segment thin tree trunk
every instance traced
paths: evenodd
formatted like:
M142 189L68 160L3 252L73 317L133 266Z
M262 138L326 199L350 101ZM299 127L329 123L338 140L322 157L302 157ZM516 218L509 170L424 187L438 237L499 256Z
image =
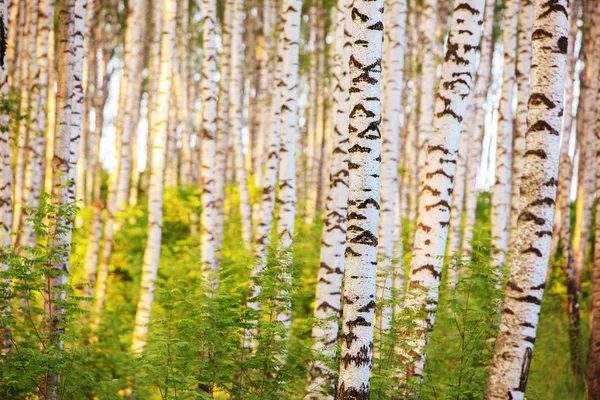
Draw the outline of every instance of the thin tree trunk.
M245 15L243 0L235 0L234 6L234 13L231 36L231 76L229 81L230 85L229 89L230 95L229 118L229 126L235 154L235 177L238 188L240 199L240 208L242 231L242 239L249 249L252 242L252 212L250 201L248 188L247 173L245 166L245 157L243 149L242 137L243 121L243 95L242 95L244 80L243 72L243 41L244 21Z
M316 150L318 122L317 123L318 81L323 78L318 75L318 43L322 35L319 35L319 30L321 26L319 22L319 8L316 0L311 0L311 4L308 12L308 33L307 54L309 58L308 72L308 97L306 117L306 155L305 190L306 194L305 205L305 219L307 223L313 223L316 213L315 207L316 203L317 177L318 171Z
M202 168L201 172L202 188L201 243L201 257L205 280L209 272L215 270L215 254L214 250L215 230L215 147L217 115L217 99L218 91L217 84L213 78L216 74L216 59L217 55L216 46L216 39L217 7L216 0L203 0L204 11L203 24L203 73L201 82L202 116L201 134L202 138Z
M417 313L414 319L415 327L409 330L401 340L412 351L404 354L406 361L405 378L422 377L428 341L428 333L433 328L439 292L439 287L443 260L439 257L445 253L452 198L451 194L456 170L456 161L462 125L474 76L476 72L476 50L480 44L481 26L484 16L484 0L465 0L456 3L453 14L453 21L449 35L435 107L435 114L432 133L427 149L427 155L419 202L419 211L413 249L413 255L409 277L409 290L404 305L405 311Z
M519 10L519 0L507 0L504 18L503 48L504 60L501 95L498 111L498 127L495 170L495 181L491 195L492 257L491 263L494 268L504 267L508 244L510 220L512 165L513 139L513 115L512 110L514 86L516 77L515 73L517 48L517 22Z
M474 99L476 107L474 130L471 134L472 139L469 141L468 152L471 156L468 161L466 173L465 196L465 221L463 229L462 252L467 255L471 254L473 235L478 194L476 184L480 166L485 123L485 118L487 106L487 96L491 82L491 62L492 62L494 14L495 3L494 0L486 0L484 20L484 25L480 47L480 60L477 75L477 81L475 87Z
M4 247L11 246L12 215L11 184L10 151L9 134L8 130L10 121L8 113L3 113L0 117L0 218L0 245ZM9 25L9 17L7 7L6 0L0 0L0 20L2 24L2 28L0 31L0 41L6 43L10 36L8 32L16 27ZM5 52L0 60L0 95L5 96L8 94L9 85L8 83L9 61ZM12 344L9 339L10 335L9 328L2 328L0 331L0 354L6 354L11 350ZM2 305L3 313L3 317L7 317L11 315L10 301ZM5 279L2 282L4 292L3 295L8 295L10 288L10 281ZM8 264L0 264L0 272L6 272L8 268ZM17 6L13 4L13 9Z
M394 252L394 228L397 217L395 213L398 194L398 167L400 122L404 67L404 54L407 6L405 0L385 0L384 26L389 27L384 34L384 38L382 65L383 90L382 95L382 120L380 204L379 233L377 253L378 262L377 273L377 298L384 302L378 311L376 318L376 326L382 333L389 330L393 312L392 303L392 292L394 276L393 262Z
M192 168L191 133L191 117L189 111L188 85L190 85L189 74L189 66L188 59L190 56L188 45L189 45L189 0L180 0L178 4L178 23L176 44L177 54L177 70L175 75L179 83L176 93L176 99L178 110L178 123L181 133L181 154L180 183L184 185L192 183Z
M97 267L100 247L100 241L102 234L102 222L104 203L100 200L96 200L94 206L94 210L87 240L87 246L84 264L83 277L82 281L84 284L82 287L82 296L89 297L93 297L94 287L93 285L96 280Z
M53 206L59 207L67 205L72 199L74 192L74 182L69 182L75 171L71 171L76 161L77 152L73 153L73 147L78 144L76 139L79 135L78 126L75 122L75 112L76 84L82 80L81 74L83 62L83 21L85 21L85 8L86 0L61 0L59 3L58 56L57 89L56 96L56 121L53 170L60 173L53 173L52 197L51 202ZM64 332L64 311L60 304L66 297L65 285L68 277L71 241L72 215L59 214L50 216L48 248L55 248L57 257L53 258L46 275L47 282L46 289L43 294L45 320L43 331L48 347L63 348L62 336ZM52 370L43 380L40 392L47 399L59 399L59 376Z
M511 201L509 236L508 245L512 252L516 247L516 242L520 195L519 190L521 183L522 172L524 163L525 139L527 127L527 116L529 92L529 80L531 65L531 37L533 17L533 4L532 0L520 1L517 29L517 50L515 72L516 76L517 98L516 120L514 126L514 131L512 157L512 178ZM568 74L568 76L572 76L572 73Z
M164 21L161 39L161 48L158 89L156 108L155 124L150 127L153 131L153 151L148 202L149 206L148 231L148 239L143 260L141 289L137 306L131 349L135 352L142 352L147 342L148 327L153 299L159 259L162 233L162 219L163 191L165 172L165 163L167 143L167 121L169 114L173 52L175 44L176 10L177 5L176 0L163 0L164 8L162 13Z
M313 348L313 355L321 355L331 359L335 359L338 334L338 324L334 318L340 315L341 307L341 292L342 280L345 264L344 253L346 246L346 218L348 198L348 146L349 90L350 86L349 65L351 46L352 21L351 16L352 2L348 0L340 0L337 4L334 32L335 38L332 54L333 64L332 82L333 118L333 148L329 170L329 190L326 200L315 301L314 316L317 321L312 330ZM309 399L319 399L321 391L335 387L334 371L329 370L323 362L314 360L310 365L305 388Z
M532 62L526 144L518 223L517 250L511 264L511 272L505 288L505 298L501 313L501 321L488 380L486 399L523 399L527 383L544 288L556 194L561 127L563 111L564 89L568 42L568 1L561 0L550 3L544 0L534 0L534 13L532 41Z
M221 40L222 44L221 63L218 104L217 109L216 163L215 190L215 206L216 210L215 229L215 246L216 266L220 266L220 254L222 247L224 228L224 202L226 182L226 168L228 143L229 109L230 98L229 93L229 80L231 76L231 31L233 22L234 10L233 8L234 0L226 0L222 28Z
M343 400L370 398L370 376L373 347L373 327L375 316L376 275L380 189L381 133L380 129L381 115L381 66L383 35L383 0L371 1L355 0L352 6L352 43L350 61L349 139L349 191L347 221L347 247L345 251L345 262L343 294L342 337L339 376L336 399Z
M291 277L289 269L291 267L296 205L296 162L295 153L297 122L298 72L301 2L297 0L285 0L282 8L283 38L282 42L283 64L281 79L281 131L280 164L278 181L279 185L279 212L277 226L277 231L279 239L278 254L282 280L291 285ZM276 316L276 320L283 324L288 332L291 325L291 304L283 304L281 309Z

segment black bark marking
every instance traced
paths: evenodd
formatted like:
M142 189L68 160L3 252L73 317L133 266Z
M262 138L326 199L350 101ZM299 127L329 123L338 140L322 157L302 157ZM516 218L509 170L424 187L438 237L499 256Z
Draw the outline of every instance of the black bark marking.
M550 134L558 136L561 134L557 130L551 127L546 121L540 120L539 120L528 129L528 132L542 132L547 130Z
M444 147L440 145L437 145L433 146L429 146L427 150L428 154L436 151L440 151L444 153L446 155L450 155L451 153Z
M454 177L448 174L442 169L438 169L438 170L426 174L426 178L429 179L436 175L442 175L446 177L452 182L453 182Z
M468 65L469 61L465 58L458 55L459 48L459 44L455 43L451 41L451 37L449 37L447 44L447 51L445 55L445 61L449 61L451 60L458 65Z
M519 302L524 302L533 304L537 305L541 305L541 301L540 299L536 297L531 295L526 295L528 296L518 297L511 297L515 300Z
M433 196L438 196L442 193L438 190L433 188L429 185L425 185L421 191L420 193L422 193L426 191L426 190L430 192Z
M368 15L362 14L355 8L353 8L351 14L352 20L356 20L359 19L363 22L367 22L369 19Z
M452 103L451 100L446 98L439 94L438 93L437 97L444 102L444 110L438 113L437 114L438 119L439 118L445 115L449 115L455 119L460 122L462 122L463 118L464 117L460 116L453 111L450 107Z
M353 250L351 247L347 247L345 251L345 256L348 257L356 257L361 256L361 253L359 253Z
M327 309L330 309L335 312L337 312L341 311L337 308L331 305L327 302L325 301L318 305L317 310L320 310L327 311Z
M381 138L381 133L379 127L380 123L379 119L378 121L373 121L369 124L367 128L358 134L358 138L374 139L378 139ZM372 135L367 135L368 131L373 131L377 133Z
M420 223L417 225L417 229L421 228L422 229L427 233L429 233L431 231L431 227L428 226L423 224L424 223Z
M535 235L539 237L548 236L552 237L552 231L544 230L546 231L541 231L535 232Z
M378 238L369 231L364 231L362 233L351 239L350 238L350 243L354 243L367 245L371 246L376 247L378 243Z
M369 198L365 200L356 207L359 209L364 209L368 207L370 205L374 206L375 208L379 210L380 208L379 203L378 203L373 199Z
M360 113L364 114L360 117L373 117L376 115L372 111L368 110L361 104L357 104L353 109L350 114L351 118L355 117Z
M435 267L431 264L427 264L417 268L412 271L412 275L414 275L421 271L426 270L430 271L430 272L434 278L439 279L441 276L441 272L437 271Z
M545 30L541 29L536 29L532 34L532 40L542 40L546 38L552 38L553 35Z
M363 383L361 385L359 388L352 387L346 388L343 382L339 388L338 387L336 398L339 400L370 400L370 388Z
M541 149L537 149L535 150L527 150L524 155L526 156L531 155L536 156L542 159L546 159L547 157L546 152Z
M384 27L382 22L380 21L379 21L374 24L368 27L368 29L372 30L383 31L383 29Z
M532 246L530 246L530 247L526 249L521 251L521 254L525 254L532 253L536 254L538 257L542 257L543 256L542 252L538 249Z
M454 9L454 13L455 12L459 10L464 10L469 12L473 15L479 15L480 13L480 11L474 8L470 5L467 3L461 3Z
M7 47L8 39L7 30L3 19L0 18L0 67L5 68L5 63Z
M514 281L510 280L508 280L506 284L507 287L517 292L523 293L521 292L525 291L519 287Z
M371 300L368 304L356 310L359 312L369 312L374 309L376 308L376 304L374 300Z
M364 231L364 229L360 227L355 225L352 225L347 228L348 233L349 232L360 232Z
M353 145L348 151L350 153L354 153L358 152L363 153L370 153L371 151L371 149L367 147L363 147L357 144Z
M541 290L545 288L546 284L547 283L543 282L539 285L530 287L531 290Z
M352 213L348 214L347 218L348 222L350 220L363 220L367 219L367 217L363 215L359 214L355 212L350 212Z
M539 105L543 104L549 109L554 109L556 106L556 104L548 98L545 94L541 93L532 93L530 96L529 101L529 105L539 106ZM538 123L540 122L542 121L538 121Z
M538 199L532 202L527 206L530 207L539 206L542 205L551 206L555 205L555 201L551 198L550 197L546 197L542 199Z
M521 372L519 380L519 385L517 389L522 392L525 391L528 379L530 365L532 354L532 350L530 347L526 347L525 354L523 359L523 363L521 368Z
M527 222L532 221L537 225L544 225L546 221L545 219L537 216L531 212L527 211L525 211L519 215L518 220L521 221Z
M557 43L559 50L561 54L567 54L568 46L568 38L564 36L560 38L559 39Z
M450 206L446 200L441 200L434 204L425 206L426 210L428 211L432 209L433 208L440 207L444 207L450 210Z
M559 0L548 0L547 2L542 5L542 7L548 8L537 18L541 19L544 18L554 12L562 12L568 19L568 13L564 6L560 4Z
M543 184L545 186L557 186L558 184L558 183L557 179L553 178L551 178L551 179Z

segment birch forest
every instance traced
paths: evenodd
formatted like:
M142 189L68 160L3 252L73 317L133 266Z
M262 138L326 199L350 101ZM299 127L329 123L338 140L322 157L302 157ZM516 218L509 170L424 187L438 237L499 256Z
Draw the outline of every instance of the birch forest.
M0 0L0 399L139 399L358 400L379 399L600 400L600 177L600 0Z

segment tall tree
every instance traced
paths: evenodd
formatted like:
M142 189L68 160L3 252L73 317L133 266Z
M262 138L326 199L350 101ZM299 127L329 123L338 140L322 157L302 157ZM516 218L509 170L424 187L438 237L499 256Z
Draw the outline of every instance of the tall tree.
M349 144L349 190L347 220L347 247L345 253L344 285L342 294L343 304L340 363L337 399L344 400L370 397L370 374L372 362L374 313L375 308L378 229L380 192L381 133L380 129L381 115L381 67L383 32L383 0L372 1L356 0L352 6L352 43L350 59Z
M78 144L79 126L75 124L73 115L76 83L82 80L83 51L77 50L76 45L82 45L83 27L81 21L85 21L85 10L86 0L60 0L59 5L59 21L57 62L56 121L54 151L52 163L53 170L60 173L53 173L51 204L56 207L64 206L72 201L75 181L70 180L76 171L71 171L76 161L77 151L72 157L73 149ZM74 216L63 213L50 215L48 247L57 249L57 255L48 267L44 295L44 306L45 322L43 326L43 332L47 341L46 347L63 348L64 320L64 311L60 303L66 296L65 286L69 272L69 259L71 243L71 230ZM44 379L40 392L47 399L59 399L59 376L51 372Z
M201 236L201 250L203 267L205 271L213 270L215 266L214 241L215 229L215 203L214 199L215 183L215 145L217 110L217 84L214 80L217 66L216 61L217 56L216 45L216 12L217 5L215 0L204 0L203 33L203 65L201 85L202 107L202 124L200 128L200 134L202 138L202 155L201 159L202 165L201 175L202 193Z
M474 130L471 134L472 139L469 141L468 152L470 156L467 163L465 190L465 223L463 229L462 247L462 252L466 254L471 254L471 243L473 236L473 227L474 227L478 193L476 184L481 162L482 145L484 133L487 97L491 81L491 69L493 44L493 33L495 0L486 0L484 20L484 25L480 47L480 60L477 72L477 81L475 87L474 99L476 106L476 111L474 126Z
M527 383L543 293L552 228L557 183L561 125L563 113L564 86L568 43L568 1L564 0L549 2L542 0L534 0L534 14L532 40L532 59L528 119L524 168L520 190L521 195L518 222L517 248L505 290L505 298L501 314L501 322L488 381L486 399L523 399Z
M405 312L416 312L415 325L402 339L403 344L412 349L406 356L406 369L405 374L407 378L422 377L426 353L425 348L428 342L428 333L433 327L438 299L442 260L445 251L452 198L452 192L460 135L466 109L468 96L472 86L476 68L477 49L480 41L484 9L484 0L466 0L455 3L452 25L449 33L436 102L432 133L427 149L427 157L419 202L419 211L413 249L413 255L408 281L409 290L404 304Z
M503 45L504 63L502 75L502 81L501 96L498 111L498 129L496 153L495 178L491 199L492 209L491 221L492 225L492 265L498 268L503 267L508 247L510 217L513 139L513 95L516 77L515 72L517 48L517 24L519 9L519 0L508 0L506 4L506 8L504 16Z
M154 118L155 125L150 127L153 131L153 151L148 202L149 206L148 231L148 239L143 259L141 289L137 306L131 349L136 352L142 351L147 341L148 326L153 299L159 260L162 232L162 217L163 193L167 136L167 120L169 116L169 99L171 91L173 51L175 44L176 9L177 5L176 0L164 0L163 29L161 37L161 48L158 91L156 114Z
M394 257L394 227L397 217L395 213L398 189L398 155L400 147L399 139L400 127L400 117L402 109L402 100L404 64L404 54L407 6L405 0L385 0L384 22L385 26L382 65L383 90L382 95L382 119L380 211L378 247L377 256L379 260L377 270L378 277L377 288L377 298L382 300L384 304L377 318L376 325L382 332L389 330L392 314L392 292L394 272L392 261Z
M352 27L351 14L352 1L340 0L337 4L335 24L335 38L333 52L333 71L332 75L333 85L333 148L329 170L329 191L326 199L315 300L314 317L318 322L312 330L313 348L313 355L321 354L331 359L335 359L335 347L338 337L338 324L334 318L340 314L342 277L345 265L344 253L346 246L346 219L348 195L348 125L349 111L348 107L350 82L349 67L351 31ZM314 360L309 367L306 389L311 399L320 397L320 391L330 388L334 385L333 374L324 363Z

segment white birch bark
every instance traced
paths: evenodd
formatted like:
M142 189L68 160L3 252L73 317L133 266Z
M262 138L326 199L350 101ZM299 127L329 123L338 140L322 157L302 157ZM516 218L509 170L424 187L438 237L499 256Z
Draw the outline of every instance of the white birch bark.
M71 202L74 191L74 182L69 182L69 178L75 173L69 170L74 166L72 156L72 143L79 135L78 126L73 123L74 93L76 85L82 78L78 65L83 64L83 51L76 50L75 46L80 40L73 40L77 37L83 39L83 24L77 20L85 20L85 0L61 0L59 4L58 57L56 103L56 122L53 164L52 206L63 206ZM69 259L71 243L71 231L73 215L51 215L49 219L49 234L48 247L56 248L57 254L48 268L46 289L43 294L45 320L43 332L48 341L46 346L55 346L60 349L64 348L61 337L64 333L64 313L59 301L66 298L65 287L69 271ZM59 375L51 374L44 378L40 392L48 399L59 399Z
M143 259L141 289L138 301L131 347L133 352L142 352L147 342L148 326L154 294L155 284L159 262L162 231L162 213L165 164L165 153L167 146L167 121L169 117L169 101L171 89L172 60L175 41L176 9L177 5L176 0L164 0L163 16L164 20L161 38L161 49L158 90L155 123L151 128L153 132L153 150L148 205L149 203L148 239Z
M347 246L345 252L344 286L342 295L343 303L340 363L339 376L336 399L344 400L370 397L370 374L372 363L373 341L373 327L375 316L376 277L380 191L381 133L380 129L381 117L381 66L383 35L383 0L372 1L356 0L352 6L352 42L350 62L349 138L349 191L347 221Z
M504 262L508 248L508 243L510 220L513 137L513 114L512 110L514 86L516 78L515 74L517 42L517 20L519 9L519 0L507 0L504 18L503 48L504 62L502 80L501 96L498 109L498 126L495 171L495 181L491 195L492 253L491 265L497 268L504 266Z
M306 223L313 223L316 214L315 205L317 185L317 162L316 158L317 128L317 116L318 82L320 78L317 71L318 63L317 42L319 39L318 31L320 27L318 20L318 7L317 0L312 0L308 12L308 32L307 55L309 57L308 64L308 97L306 115L306 155L305 190L306 194L305 205L305 219Z
M216 265L220 266L220 254L222 246L224 223L224 201L226 181L226 168L228 141L228 128L229 124L228 120L230 99L229 92L229 81L231 74L231 34L234 12L233 5L235 0L226 0L225 4L224 17L221 29L221 39L222 45L218 103L217 110L216 162L215 191L215 207L216 211L215 224L215 247Z
M542 0L534 0L534 14L532 40L532 60L527 133L524 167L521 186L520 210L518 221L517 249L505 291L505 299L501 315L501 322L488 381L486 399L523 399L527 382L545 283L545 279L552 228L557 182L561 126L563 111L564 88L569 29L568 24L568 0L549 2Z
M201 158L202 166L201 174L202 188L201 241L201 259L205 273L205 280L207 272L215 270L215 255L214 251L215 229L215 147L217 112L217 84L214 80L217 66L216 61L217 55L215 37L216 39L217 7L216 0L203 0L204 13L203 18L203 64L201 81L202 115L201 135L202 139L202 154Z
M100 200L96 200L93 214L87 241L87 245L84 263L83 279L82 280L85 285L82 288L82 296L88 297L92 297L94 293L94 284L96 280L97 267L100 247L100 241L102 233L102 222L104 203Z
M0 246L5 247L11 244L12 213L11 186L10 149L9 136L8 130L9 126L9 116L6 112L0 115ZM0 42L7 43L9 36L9 29L14 29L14 26L9 26L9 18L6 0L0 0ZM0 59L0 95L3 97L7 96L9 87L8 81L9 61L5 52ZM0 329L0 354L7 354L11 349L11 343L8 328ZM8 317L11 312L10 303L2 304L4 317ZM9 266L5 264L0 264L0 272L6 272ZM2 284L7 286L4 290L9 291L9 280L3 280Z
M296 162L295 153L297 121L298 73L298 66L301 4L300 0L285 0L282 8L283 38L282 42L283 64L281 79L281 133L280 164L278 181L279 185L279 212L277 226L279 241L278 251L281 270L281 279L291 284L291 276L288 270L290 266L294 233L294 223L296 208ZM282 305L283 310L276 315L276 320L280 322L289 330L291 323L291 304Z
M192 168L191 133L191 119L189 111L189 107L188 86L190 85L189 74L189 65L188 58L190 57L189 40L189 0L181 0L178 4L177 14L178 22L176 45L178 63L176 77L178 78L180 90L176 94L176 99L178 110L178 123L181 134L181 151L180 184L192 184Z
M119 111L122 115L120 138L120 148L116 196L117 211L122 211L128 203L132 162L131 156L132 150L132 136L136 132L135 110L139 110L139 90L142 70L145 24L144 6L145 0L130 0L128 4L128 10L123 58L124 62L124 74L121 84L126 86L121 92L125 97L123 103L123 109Z
M521 178L524 161L523 156L525 149L525 136L527 128L527 113L528 107L527 103L529 96L529 80L531 65L531 33L533 18L533 0L520 1L518 17L517 32L516 67L515 71L517 92L517 101L516 118L514 126L514 131L512 157L512 178L511 201L509 236L508 244L510 249L516 248L516 238L519 208L519 188L521 184Z
M413 254L409 276L409 289L404 305L405 310L417 313L414 320L415 326L401 339L404 345L412 350L405 354L406 362L405 377L422 379L426 354L425 349L428 342L428 333L433 328L438 299L442 262L441 257L445 252L452 198L451 194L455 177L456 163L462 125L468 101L468 96L474 82L473 76L476 72L476 58L481 36L481 26L484 16L484 0L463 0L455 3L452 24L449 34L435 106L435 113L432 132L427 148L427 156L419 200L419 211L413 248Z
M494 13L495 4L494 0L486 0L484 20L484 25L480 47L480 60L477 75L477 81L475 87L474 99L476 107L474 130L471 134L473 138L469 141L468 152L470 156L467 164L465 190L465 223L463 229L462 252L468 256L471 252L471 244L473 237L473 229L477 204L478 192L476 185L481 159L482 145L484 133L487 97L488 92L491 81L491 60L492 62Z
M385 31L384 36L382 67L383 90L382 95L382 121L380 202L379 233L377 253L378 262L377 271L377 299L382 300L386 303L378 310L376 318L376 327L382 332L389 330L393 311L391 302L394 273L392 260L394 256L394 225L397 217L395 213L399 187L398 178L398 170L400 119L402 108L402 96L403 86L405 35L407 6L405 0L384 0L385 5L384 18Z
M346 246L346 218L348 198L348 149L349 93L350 84L349 67L352 25L351 14L352 4L351 0L340 0L337 4L334 36L332 85L333 109L333 147L329 169L329 191L326 199L317 282L314 313L316 323L312 330L313 355L319 354L334 359L336 355L335 345L338 338L338 323L333 319L341 313L341 294L342 278L345 265L344 253ZM310 365L305 388L310 399L322 398L321 391L334 386L334 375L323 362L313 361Z
M420 17L419 34L420 45L419 45L422 56L421 71L421 89L419 111L417 144L418 148L417 159L417 180L415 183L415 190L420 191L418 184L424 180L424 170L427 151L427 143L432 131L432 123L434 115L436 72L436 34L438 3L438 0L424 0ZM415 204L420 201L420 192L418 195L419 200L415 199Z
M238 188L240 199L240 208L242 231L242 239L249 249L252 242L252 211L250 201L248 188L247 173L245 166L245 158L242 141L243 117L243 86L244 82L243 71L244 62L243 59L243 45L244 23L245 14L243 0L235 0L233 13L234 12L231 35L231 75L229 81L230 104L229 107L229 131L233 144L235 155L235 177Z

